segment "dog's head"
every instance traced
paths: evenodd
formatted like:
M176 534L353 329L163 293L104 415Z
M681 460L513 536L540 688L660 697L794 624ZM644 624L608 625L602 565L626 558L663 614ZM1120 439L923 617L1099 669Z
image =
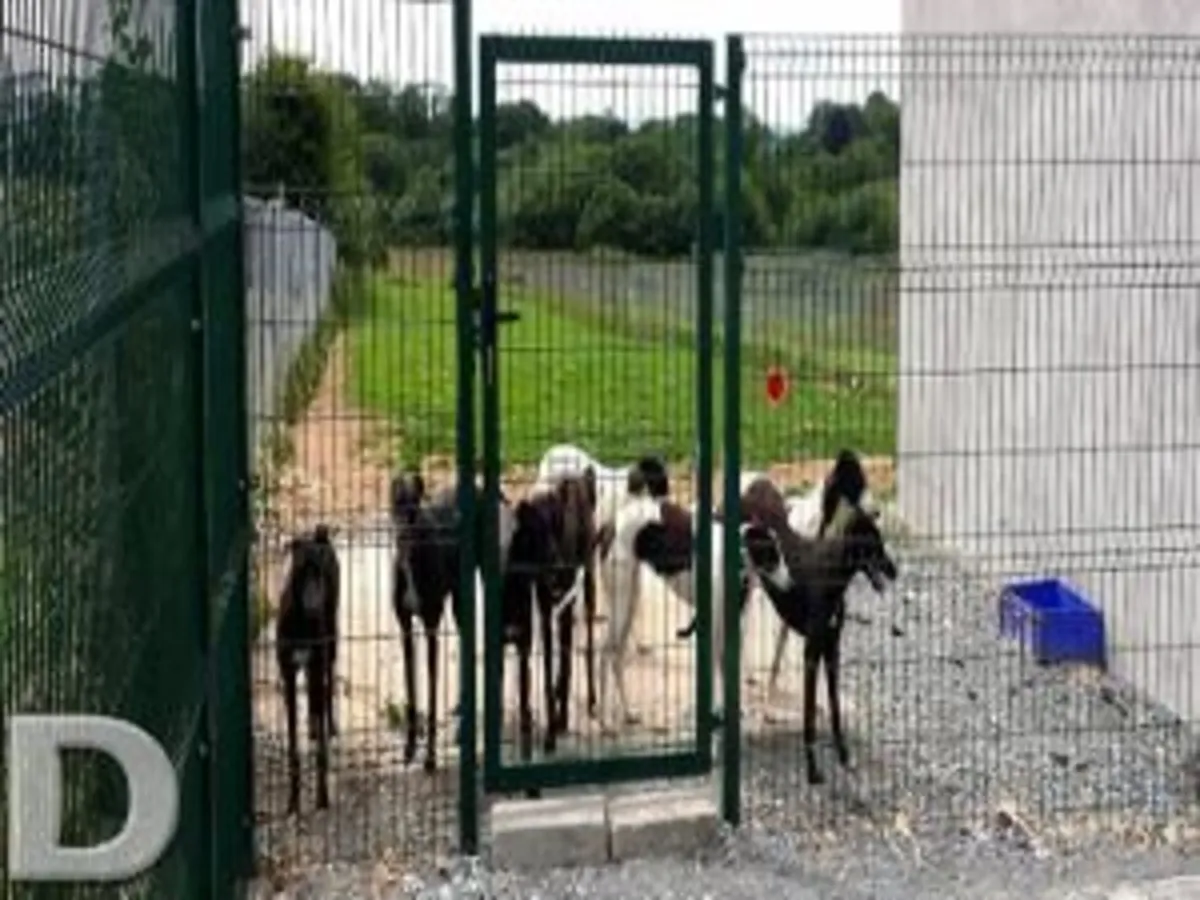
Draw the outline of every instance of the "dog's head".
M597 499L596 473L589 465L581 475L564 477L558 481L552 494L539 501L545 506L549 525L558 541L558 552L562 557L561 564L572 569L584 560L595 544L595 530L594 521Z
M898 576L898 567L888 552L876 516L858 506L843 502L838 507L829 530L829 535L839 537L842 543L845 561L852 572L861 572L866 575L877 592L882 593L890 582L894 582Z
M630 495L637 496L645 495L655 499L665 499L669 494L669 478L666 465L662 458L654 455L647 455L642 457L630 468L627 480L627 491Z
M580 476L561 479L557 487L560 501L566 509L573 510L586 509L589 517L594 513L597 503L597 477L595 468L588 465Z
M770 528L756 521L742 523L740 530L744 556L749 565L761 579L781 591L789 590L793 584L793 580L776 533Z
M828 531L830 523L839 505L843 502L861 509L871 517L879 519L880 511L870 492L865 471L857 454L846 448L838 453L833 466L825 480L822 493L822 514L821 533Z
M337 563L332 543L333 531L325 522L317 525L313 532L296 535L287 544L290 566L288 589L292 591L293 601L298 601L302 610L309 615L315 615L325 607Z
M394 524L399 528L406 525L411 526L415 521L421 505L426 496L426 488L423 477L417 472L398 473L393 479L391 485L391 514Z

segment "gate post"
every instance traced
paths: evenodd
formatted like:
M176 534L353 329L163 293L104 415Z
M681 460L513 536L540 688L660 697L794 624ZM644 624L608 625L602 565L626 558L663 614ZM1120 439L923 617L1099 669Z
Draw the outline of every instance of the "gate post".
M459 851L467 855L478 854L480 829L478 800L476 656L477 651L475 578L476 564L476 514L474 425L475 355L476 349L474 267L475 160L473 149L471 42L471 0L454 0L453 14L454 76L454 116L453 123L455 174L454 231L458 371L456 404L458 508L460 541L459 596L465 599L460 626L459 819Z
M726 512L724 534L725 596L718 600L724 603L723 616L727 626L724 632L722 766L721 808L724 820L735 827L740 821L740 756L741 742L740 691L742 622L737 587L739 583L740 543L740 478L741 458L740 435L740 371L741 287L742 279L740 187L743 145L741 94L744 65L744 49L741 35L728 35L726 41L726 82L724 114L725 136L724 255L724 409L724 504Z

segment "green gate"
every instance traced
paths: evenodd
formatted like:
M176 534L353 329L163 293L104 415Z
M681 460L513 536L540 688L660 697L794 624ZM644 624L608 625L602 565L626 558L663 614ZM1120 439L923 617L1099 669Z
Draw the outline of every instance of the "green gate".
M479 158L481 288L478 308L483 397L484 494L480 511L485 535L481 562L485 591L484 728L485 788L490 791L513 791L706 774L711 770L714 717L712 709L711 579L699 577L695 586L698 624L695 647L694 730L689 739L649 748L607 747L599 754L560 749L554 757L518 762L502 755L504 649L501 631L498 520L501 492L502 439L508 434L529 446L529 436L510 432L509 404L529 404L501 382L508 354L552 351L538 340L554 342L556 330L545 323L554 313L545 313L547 288L536 301L502 277L502 244L498 174L498 71L504 66L670 67L695 73L695 166L696 214L694 234L694 381L689 388L695 399L694 465L698 516L696 571L711 572L714 368L712 359L714 274L715 188L713 46L706 41L606 39L570 37L484 36L481 40ZM603 625L597 627L597 679L602 661ZM546 711L538 709L534 690L535 730L545 724ZM571 716L577 724L586 716L575 703ZM601 460L612 465L631 463L632 458ZM521 320L523 306L529 305L535 314ZM555 431L555 441L572 437ZM586 676L582 670L575 677L576 684ZM611 365L624 365L618 356Z

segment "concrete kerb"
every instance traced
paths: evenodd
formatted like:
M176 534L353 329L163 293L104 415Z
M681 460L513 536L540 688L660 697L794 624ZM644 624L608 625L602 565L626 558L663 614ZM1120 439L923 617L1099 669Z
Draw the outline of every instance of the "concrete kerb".
M718 811L712 784L696 787L635 791L616 794L586 794L535 800L500 800L491 805L491 862L498 868L532 870L584 865L596 865L642 857L655 857L694 853L715 840L718 833Z

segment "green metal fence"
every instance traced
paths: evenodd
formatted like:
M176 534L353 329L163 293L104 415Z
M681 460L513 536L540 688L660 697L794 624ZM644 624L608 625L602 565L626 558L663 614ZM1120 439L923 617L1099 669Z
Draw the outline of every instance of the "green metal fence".
M122 896L226 897L250 870L252 858L245 561L249 541L242 377L236 70L235 5L116 0L108 4L68 4L70 12L50 19L29 3L6 9L3 30L4 123L0 295L0 702L5 715L29 712L99 713L129 719L157 737L174 761L181 781L183 813L177 838L161 864L123 889ZM121 777L96 756L72 753L66 760L64 838L88 843L112 834L125 815ZM5 897L115 896L116 887L5 885ZM90 35L73 25L91 19L107 26ZM0 793L0 821L7 823L6 795Z
M1049 295L1066 310L1086 295L1121 304L1137 327L1178 300L1178 279L1145 275L1159 263L1190 272L1174 234L1111 241L1095 237L1137 204L1115 187L1132 170L1156 205L1178 194L1153 172L1194 164L1145 141L1191 131L1159 120L1199 83L1188 43L1143 47L1109 40L730 37L725 42L488 35L475 73L469 1L404 3L366 45L321 52L258 9L246 41L230 4L112 0L111 32L92 46L7 18L0 371L0 693L4 711L93 711L128 717L163 740L182 774L185 817L167 860L133 887L149 897L225 897L252 869L274 882L313 862L369 860L405 871L482 847L484 797L519 790L719 776L724 818L800 835L894 822L919 835L974 826L1011 800L1027 821L1160 829L1195 816L1187 785L1191 711L1161 698L1187 692L1146 662L1164 651L1184 669L1189 636L1158 630L1135 645L1114 637L1118 674L1042 671L992 632L998 580L1039 568L1074 574L1116 594L1133 572L1194 570L1186 548L1160 546L1126 565L1094 535L1130 533L1111 520L1082 535L1052 507L1015 536L991 506L1031 513L1000 490L1049 466L1079 493L1080 454L1132 468L1160 465L1167 438L1147 448L1109 440L1091 420L1029 446L993 446L1029 398L1010 385L974 405L956 385L1019 377L1057 391L1069 349L1063 335L993 365L994 303L1009 303L1030 335L1062 326L1036 313ZM515 695L498 623L497 506L527 495L541 454L557 442L577 443L614 468L650 451L670 462L674 498L699 510L698 569L710 566L713 501L735 522L742 468L766 471L790 492L812 487L842 445L862 452L875 492L889 504L903 476L913 520L885 519L905 576L892 599L852 593L842 679L853 761L826 788L803 783L797 637L771 685L775 616L698 581L699 638L676 638L688 609L654 590L645 595L626 673L641 717L608 730L587 716L584 666L575 665L570 730L553 757L514 758ZM314 811L308 761L299 817L283 815L286 770L272 631L288 536L321 520L335 525L343 571L332 810ZM415 685L409 686L396 614L388 483L397 470L421 471L430 490L456 488L459 535L490 535L461 545L459 580L465 614L415 635ZM68 835L81 838L111 830L123 807L120 784L94 760L68 760ZM1146 371L1195 369L1182 352L1166 364L1090 358L1090 374L1162 401ZM1033 175L1075 233L1015 235ZM1064 141L1116 98L1122 131L1104 153ZM727 620L723 691L714 695L709 631L718 608ZM21 888L14 896L107 896L74 888ZM992 501L963 500L946 486L987 483ZM788 397L764 397L769 372L790 376ZM732 585L739 536L728 527L722 549ZM534 656L534 718L544 728L539 654ZM1145 541L1192 525L1186 509L1170 529L1138 526ZM1128 269L1119 290L1096 273Z
M539 453L560 441L599 447L603 459L626 459L660 447L678 468L693 450L697 533L694 565L702 572L711 571L713 435L714 72L710 42L486 36L481 39L479 130L481 302L478 311L483 380L484 515L496 536L504 465L537 464ZM511 269L512 245L501 246L502 229L531 202L524 193L543 189L546 169L565 169L572 179L569 142L554 142L535 160L506 160L503 187L499 180L501 153L517 148L499 145L498 105L543 81L557 80L565 86L599 80L616 72L627 95L666 96L696 118L695 134L681 147L678 159L696 196L692 233L696 276L694 344L666 356L660 347L623 338L620 328L637 329L637 311L621 310L600 292L591 297L609 304L610 331L570 307L581 302L564 292L524 293L506 275ZM653 729L667 736L639 748L621 747L577 724L578 746L561 748L562 759L515 762L502 756L504 657L501 608L499 540L486 538L483 555L485 626L485 786L496 791L707 774L712 762L712 704L711 579L699 579L695 598L698 626L690 677L661 666L654 696L635 686L632 701L640 714L660 717ZM670 302L646 312L662 327L673 327ZM585 278L603 283L606 263L596 259ZM670 654L665 633L643 635L649 643ZM550 386L547 372L564 369L572 373ZM659 411L670 408L680 418L673 423ZM583 667L573 684L579 689L587 678ZM635 424L627 415L640 411L644 418ZM512 323L501 336L499 322Z

